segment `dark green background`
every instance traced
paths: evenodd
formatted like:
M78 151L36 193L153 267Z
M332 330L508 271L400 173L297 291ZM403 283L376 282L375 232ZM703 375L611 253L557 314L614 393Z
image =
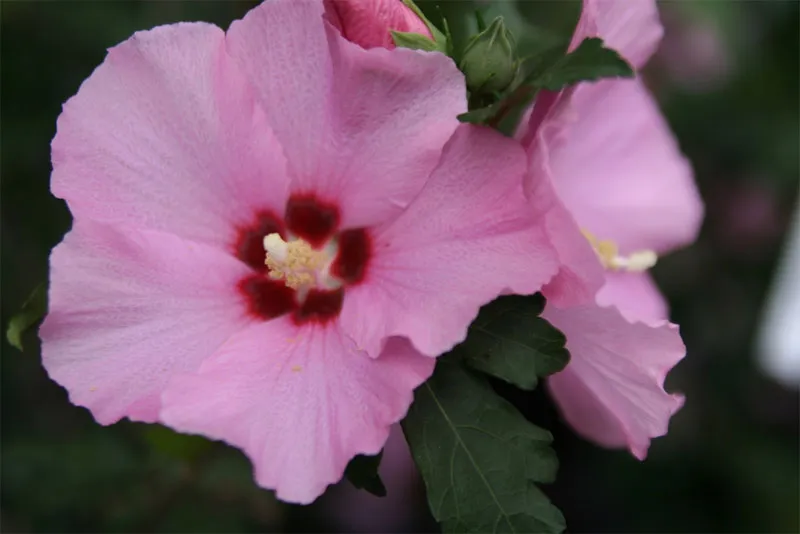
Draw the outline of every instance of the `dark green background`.
M661 52L645 71L686 153L692 158L707 206L707 218L698 243L661 261L654 272L673 304L673 319L681 324L689 355L670 376L669 387L687 394L687 406L674 417L669 438L655 441L647 461L641 464L625 453L601 450L576 438L558 419L544 392L511 396L532 420L553 430L562 466L558 483L545 489L566 515L571 532L798 532L798 395L759 373L752 348L755 331L798 188L798 2L773 0L756 2L710 1L661 3L668 33ZM35 337L28 336L25 354L2 345L2 477L0 515L3 532L124 531L196 532L350 530L357 525L331 521L325 499L309 508L282 505L253 484L248 463L239 452L196 438L185 438L156 427L125 422L106 428L94 423L86 410L69 405L64 390L48 380L40 364ZM103 59L105 50L138 30L181 20L207 20L225 27L254 4L247 2L38 2L4 1L1 5L2 160L2 322L4 326L34 286L46 277L48 252L70 225L65 204L48 195L49 147L61 105ZM574 3L506 2L495 8L510 13L518 7L521 14L509 20L522 47L535 30L559 35L574 19ZM406 503L411 509L404 525L386 524L385 529L428 530L436 527L425 514L422 494ZM456 33L467 27L464 2L440 2ZM719 50L704 60L702 42L710 33ZM367 508L352 506L351 516L369 513Z

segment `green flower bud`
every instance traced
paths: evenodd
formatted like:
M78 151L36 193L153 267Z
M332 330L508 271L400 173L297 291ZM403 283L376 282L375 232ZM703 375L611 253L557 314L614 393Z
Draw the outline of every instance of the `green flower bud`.
M519 67L515 52L516 48L513 36L504 23L502 17L496 17L484 31L472 37L465 48L460 65L461 70L465 75L468 88L473 92L489 93L503 91L513 82L517 74Z

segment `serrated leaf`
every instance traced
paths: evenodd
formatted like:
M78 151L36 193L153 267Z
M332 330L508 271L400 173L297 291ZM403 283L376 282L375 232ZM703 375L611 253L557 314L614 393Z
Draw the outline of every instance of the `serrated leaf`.
M527 82L537 87L555 91L582 81L594 81L602 78L623 77L634 77L634 72L631 66L614 50L605 47L601 38L585 38L577 48L570 53L557 59L559 49L555 48L544 52L539 56L530 59L537 63L532 69L532 75L528 78Z
M345 477L358 489L363 489L373 495L380 497L386 496L387 492L378 472L383 452L381 451L378 455L372 456L362 455L358 455L350 461L345 471Z
M554 480L557 467L556 453L548 446L552 440L550 433L529 423L506 401L497 395L483 379L467 371L453 354L440 359L432 378L416 390L413 404L402 425L416 463L426 484L428 501L434 517L441 523L444 532L498 533L502 532L533 533L559 533L565 529L564 517L535 485L534 481L547 482Z
M397 47L408 48L408 49L417 50L434 51L439 49L436 43L423 35L411 32L400 32L391 30L391 33L394 43Z
M569 353L565 347L566 340L563 334L539 316L543 306L543 299L519 296L507 296L498 299L482 308L477 318L470 327L467 338L459 347L459 351L464 355L467 365L524 389L531 390L537 386L539 379L564 369L569 361Z
M34 289L29 297L23 304L19 312L11 318L8 325L6 334L9 344L23 352L22 338L25 332L41 320L45 314L47 309L47 294L46 285L42 283Z

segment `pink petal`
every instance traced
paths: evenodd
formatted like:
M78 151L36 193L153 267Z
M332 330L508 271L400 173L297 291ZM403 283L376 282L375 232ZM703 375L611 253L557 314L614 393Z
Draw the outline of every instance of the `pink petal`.
M618 51L637 69L641 68L654 53L663 34L663 28L660 22L657 7L654 0L584 0L581 16L570 45L570 50L574 50L586 37L602 37L606 45ZM541 91L534 102L524 114L515 137L530 150L535 147L534 138L543 124L551 130L550 136L557 135L561 127L576 120L574 110L564 110L564 105L570 101L572 93L579 88L590 84L584 83L557 92Z
M399 335L408 337L417 349L428 356L438 356L464 339L469 324L477 314L479 307L506 291L528 295L537 291L557 272L557 261L542 222L543 214L536 211L524 195L521 182L526 169L526 157L518 144L487 128L462 125L445 147L441 162L420 194L398 219L377 229L374 234L374 254L363 283L347 290L341 317L343 329L372 356L379 354L382 342L387 336Z
M68 390L73 403L90 409L99 423L108 424L126 416L152 422L157 419L158 396L171 376L194 369L232 334L246 325L245 308L236 290L237 283L249 270L231 256L205 245L189 242L162 232L125 230L99 223L76 220L72 230L52 252L49 297L49 312L40 330L43 362L50 376Z
M221 246L232 246L236 226L249 223L255 211L268 208L281 214L285 204L287 184L284 157L254 100L246 81L225 50L225 34L217 27L201 23L180 23L138 33L110 51L102 65L84 82L77 94L65 104L52 145L53 168L52 187L54 195L66 199L74 216L159 230Z
M531 199L534 211L545 214L544 227L552 245L556 250L560 264L558 272L542 291L548 301L557 306L570 306L594 301L596 293L604 285L605 273L593 249L580 230L575 220L555 193L551 179L551 172L548 160L549 150L543 136L537 136L529 150L529 168L525 181L526 192Z
M283 144L293 174L292 191L311 192L340 207L343 227L367 226L395 217L420 189L441 155L441 148L457 126L457 115L466 111L466 94L463 77L451 60L442 54L408 50L365 49L344 39L331 25L322 23L323 2L272 0L252 9L244 19L233 24L227 34L231 52L252 77L271 125Z
M549 378L551 391L565 418L579 434L602 445L612 447L627 446L638 459L645 458L651 439L666 434L670 417L683 405L683 396L666 393L663 388L664 379L668 371L684 357L685 350L676 325L663 322L656 326L628 322L615 308L588 306L563 309L547 305L542 316L565 334L571 359L567 369Z
M663 252L693 241L699 229L703 212L702 202L696 189L690 164L681 153L672 133L660 113L655 102L640 80L610 80L578 86L554 121L574 120L566 130L556 126L553 136L543 125L542 133L551 149L549 161L555 190L581 227L601 239L615 240L624 254L644 248Z
M637 69L642 68L655 51L663 35L663 28L660 22L656 0L583 0L583 9L570 46L571 50L579 45L582 40L588 37L601 37L607 46L616 50Z
M281 319L255 325L233 337L200 367L197 373L176 378L164 394L162 418L169 425L183 432L199 433L242 448L254 464L256 480L262 487L275 489L280 500L309 504L329 485L341 479L348 461L357 454L377 454L387 440L390 426L405 415L413 397L413 390L431 375L434 363L413 350L408 342L397 338L390 340L380 358L372 359L361 352L334 326L297 328L289 320Z
M551 114L555 113L559 103L569 93L570 87L566 90L560 91L539 90L534 101L523 114L517 129L515 133L514 138L521 142L528 152L530 154L539 149L534 141L540 127Z
M615 306L628 321L633 322L658 323L668 318L668 304L649 273L617 272L608 272L606 276L606 283L598 293L596 299L598 304L604 307Z

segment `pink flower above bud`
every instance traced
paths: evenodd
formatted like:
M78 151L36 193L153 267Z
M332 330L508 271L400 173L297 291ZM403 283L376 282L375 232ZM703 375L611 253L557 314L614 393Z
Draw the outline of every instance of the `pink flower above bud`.
M391 31L414 33L433 39L432 35L424 21L411 9L400 0L325 0L325 10L329 21L340 30L343 37L367 49L381 47L389 49L395 48Z
M50 376L66 388L73 403L88 408L100 424L110 424L122 418L163 423L181 432L200 434L240 447L253 462L256 482L287 502L308 503L341 478L351 457L376 454L385 446L390 427L405 416L416 388L432 374L435 357L461 342L480 307L505 292L535 293L558 271L557 256L523 190L527 159L521 146L489 129L459 124L456 117L467 109L463 77L449 57L401 48L364 50L323 21L323 1L269 0L224 30L206 23L181 23L139 32L117 46L64 106L52 145L52 192L67 202L74 219L71 231L52 253L47 317L40 330L43 363Z

